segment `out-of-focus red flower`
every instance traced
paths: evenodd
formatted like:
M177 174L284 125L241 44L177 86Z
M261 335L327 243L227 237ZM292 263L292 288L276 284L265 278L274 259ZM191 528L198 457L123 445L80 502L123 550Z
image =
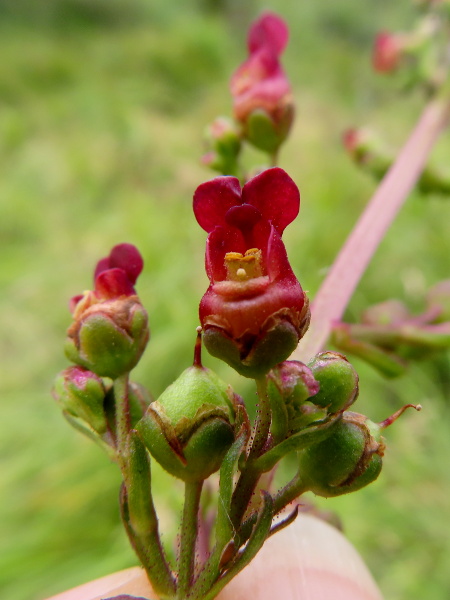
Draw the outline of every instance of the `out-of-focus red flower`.
M83 294L75 296L70 300L69 306L71 311L74 315L82 312L92 305L105 300L110 300L124 296L132 296L137 294L134 288L137 279L143 268L143 260L138 250L133 244L123 243L113 247L109 255L98 262L94 272L94 291L88 291Z
M372 60L374 69L377 71L386 73L394 71L398 68L403 54L403 43L402 36L398 34L393 34L387 31L383 31L378 33L375 39Z
M284 140L288 133L293 120L294 110L291 86L280 64L279 58L288 41L288 28L282 19L275 14L266 12L253 25L249 31L248 42L249 58L236 70L231 80L231 91L233 98L234 117L243 125L244 133L254 145L269 151L274 150ZM252 126L251 118L256 110L260 114L264 111L272 126L272 131L268 132L265 126L263 132L251 132Z
M132 244L119 244L113 248L108 256L99 261L94 273L94 289L72 298L70 302L70 307L74 321L67 331L66 352L69 359L99 375L114 378L132 369L138 361L145 347L149 337L147 314L136 294L134 285L143 267L143 260L138 250Z
M200 304L200 320L205 333L204 340L210 352L219 355L208 344L208 339L216 343L218 338L207 335L214 332L233 342L227 351L235 352L241 366L237 368L234 359L221 357L243 373L253 373L253 368L259 369L259 363L273 363L269 368L287 358L306 329L309 321L308 301L290 266L281 236L286 226L294 220L299 211L300 199L298 188L286 172L279 168L273 168L265 171L247 182L242 189L238 179L233 177L218 177L199 186L194 194L194 211L198 222L208 233L206 252L206 270L211 283ZM275 329L280 326L289 339L287 346L275 351L275 341L272 346L273 356L255 359L255 353L270 333L276 335Z

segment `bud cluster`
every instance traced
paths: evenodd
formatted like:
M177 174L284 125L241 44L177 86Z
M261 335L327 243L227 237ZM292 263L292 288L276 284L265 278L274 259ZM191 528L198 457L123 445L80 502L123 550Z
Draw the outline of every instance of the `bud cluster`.
M294 106L292 89L280 62L280 57L287 44L289 33L285 22L277 15L267 11L251 27L247 38L249 57L235 72L231 78L230 87L233 103L233 113L234 121L221 117L215 120L208 128L205 137L209 150L202 160L205 165L223 174L241 176L238 160L243 140L273 157L287 137L294 119Z

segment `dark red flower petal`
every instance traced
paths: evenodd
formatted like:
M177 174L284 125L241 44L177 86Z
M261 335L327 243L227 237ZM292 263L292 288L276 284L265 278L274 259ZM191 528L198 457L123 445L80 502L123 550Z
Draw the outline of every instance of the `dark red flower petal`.
M242 203L241 196L241 187L238 179L230 176L224 176L215 178L200 185L194 193L193 211L200 226L209 233L217 226L226 226L225 215L231 207Z
M123 270L132 284L135 284L137 279L143 268L143 260L141 255L134 245L126 243L122 243L113 247L108 257L101 259L97 264L94 274L94 281L96 281L98 275L107 270L117 268Z
M276 167L264 171L247 182L242 191L242 201L252 205L259 209L264 219L272 223L281 236L286 226L292 222L298 214L300 206L300 193L295 183L283 169Z
M249 204L243 204L231 207L228 211L225 216L227 224L240 230L245 233L251 230L262 217L260 211L255 207Z
M276 281L284 281L287 285L289 281L294 281L298 283L290 265L285 246L280 236L274 227L272 227L267 243L267 246L265 266L266 272L271 282Z
M270 48L275 54L279 55L284 49L288 41L289 33L288 28L284 21L274 13L266 12L251 26L248 36L248 48L250 53L253 53L261 48L266 47Z
M126 243L122 243L113 247L110 253L110 268L118 268L124 270L131 284L135 284L137 279L143 268L143 260L141 255L134 245Z
M247 249L243 235L238 229L231 227L217 227L208 236L206 244L205 266L208 277L211 282L221 281L227 279L227 271L224 262L225 254L229 252L236 252L244 254Z
M107 256L98 261L94 273L94 284L97 277L100 273L109 269L110 267L110 256Z
M96 277L95 284L95 288L96 292L101 299L113 299L122 296L128 296L133 295L136 293L125 271L119 268L113 268L102 272Z

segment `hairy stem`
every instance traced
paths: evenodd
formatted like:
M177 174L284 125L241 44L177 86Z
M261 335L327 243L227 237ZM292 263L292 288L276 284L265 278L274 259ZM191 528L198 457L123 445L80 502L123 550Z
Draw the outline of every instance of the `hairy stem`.
M117 378L114 382L115 414L116 424L117 448L118 460L124 479L127 480L128 436L131 428L128 389L129 374L127 373Z
M178 585L178 590L177 599L184 600L188 595L189 590L193 583L194 578L195 558L195 550L197 535L199 506L203 481L185 482L185 500L182 520L180 542Z
M395 162L383 179L337 257L316 296L312 308L311 326L299 346L294 352L291 358L305 362L321 350L326 343L334 323L341 320L346 307L373 255L404 202L418 180L433 146L440 134L447 124L450 114L450 104L447 98L432 100L425 108L416 126L398 156Z
M271 410L270 401L267 394L267 382L265 377L256 380L257 389L259 401L259 409L254 427L253 436L253 441L245 467L242 469L241 474L236 484L232 500L230 515L234 526L238 528L243 517L247 509L253 494L262 472L256 470L252 468L252 464L256 458L260 456L269 437L271 421Z

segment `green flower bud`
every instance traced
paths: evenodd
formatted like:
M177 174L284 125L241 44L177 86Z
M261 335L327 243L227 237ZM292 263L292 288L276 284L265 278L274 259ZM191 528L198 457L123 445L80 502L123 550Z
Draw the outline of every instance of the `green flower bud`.
M66 369L59 374L55 381L52 393L54 398L67 413L83 420L95 431L101 435L107 430L107 423L104 409L105 389L102 380L95 374L83 368L74 366Z
M205 479L220 468L223 458L234 440L234 426L233 391L210 370L195 364L183 372L178 379L165 390L157 401L150 404L145 415L137 425L142 440L154 458L172 475L185 481L196 481Z
M348 360L341 354L334 352L324 352L316 355L309 365L313 375L320 385L320 390L310 400L314 405L327 408L328 412L332 414L348 408L357 398L359 391L359 378L355 370Z
M123 374L130 371L138 362L146 346L149 336L147 313L141 304L137 296L123 296L112 300L93 303L79 314L69 329L65 347L66 356L73 362L90 370L100 376L114 379Z
M358 490L375 480L381 471L383 454L385 447L383 439L380 434L381 427L370 421L363 415L351 412L345 412L340 423L325 440L310 446L299 453L299 473L307 488L318 496L329 497L337 496Z
M248 141L256 147L265 152L272 153L276 151L285 140L291 127L294 117L294 108L292 103L282 104L271 116L266 110L260 109L252 111L248 116L247 121L244 126L244 134Z
M285 361L272 369L268 375L268 395L271 402L273 415L272 424L272 435L278 439L283 439L287 436L298 431L309 424L326 416L326 411L307 400L319 391L319 384L315 379L310 368L298 361Z

